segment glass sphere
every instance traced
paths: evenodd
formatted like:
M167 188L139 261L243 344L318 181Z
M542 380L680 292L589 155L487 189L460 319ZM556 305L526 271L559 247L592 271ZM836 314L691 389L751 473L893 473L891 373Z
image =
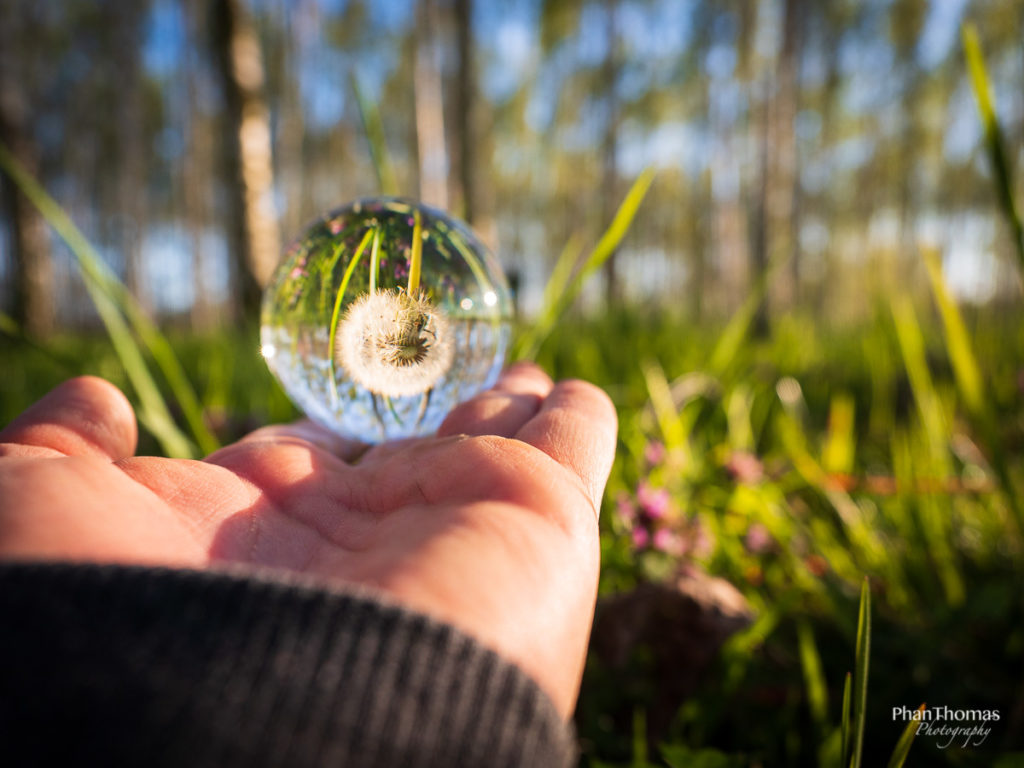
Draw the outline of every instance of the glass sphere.
M311 419L345 437L371 443L433 433L453 407L493 384L503 366L511 328L512 304L506 279L496 259L466 226L436 209L398 199L385 198L359 201L333 211L311 225L287 251L263 296L261 323L261 353L288 395Z

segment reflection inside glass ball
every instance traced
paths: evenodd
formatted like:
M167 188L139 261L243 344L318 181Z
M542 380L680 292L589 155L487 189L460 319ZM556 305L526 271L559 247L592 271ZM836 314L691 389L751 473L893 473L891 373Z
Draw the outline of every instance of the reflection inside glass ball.
M510 331L512 308L507 282L496 260L468 228L440 211L402 200L387 198L361 201L336 210L314 223L288 250L264 295L261 322L261 347L265 359L289 396L309 417L343 436L368 442L433 433L453 407L494 383L503 364Z

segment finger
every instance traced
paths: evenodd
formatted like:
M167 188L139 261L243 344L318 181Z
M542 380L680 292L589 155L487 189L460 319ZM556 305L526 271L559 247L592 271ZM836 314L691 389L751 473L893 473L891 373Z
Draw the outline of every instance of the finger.
M112 461L132 455L135 449L137 437L137 427L132 407L125 397L115 386L100 378L88 376L72 379L58 386L14 420L0 434L0 441L53 450L68 456L90 456Z
M244 443L267 441L278 443L306 443L328 452L347 462L352 462L365 452L368 446L361 442L344 438L309 420L301 420L288 424L268 426L258 429L238 441Z
M599 388L580 380L567 380L557 384L542 404L537 414L516 433L515 437L539 449L573 472L581 481L596 510L600 509L600 502L615 453L617 427L616 412L608 396Z
M530 419L537 413L544 398L551 392L554 383L539 367L531 363L517 363L509 368L501 377L494 387L458 406L447 416L438 431L438 437L460 434L473 435L493 435L512 437Z

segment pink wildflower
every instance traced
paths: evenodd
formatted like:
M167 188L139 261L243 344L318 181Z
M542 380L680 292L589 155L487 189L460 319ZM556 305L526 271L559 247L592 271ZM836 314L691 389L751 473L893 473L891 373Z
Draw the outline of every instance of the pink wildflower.
M644 452L644 457L647 463L652 466L658 465L664 460L666 452L664 444L658 441L651 441L646 446Z
M632 532L632 538L633 544L636 549L643 549L647 547L650 541L650 535L647 529L643 527L635 527Z
M649 519L658 520L664 518L668 511L671 501L668 491L664 489L654 489L642 480L637 488L637 501L642 511Z
M685 547L682 539L676 532L668 528L659 528L655 533L653 539L653 544L654 548L667 554L673 555L677 556L683 554Z
M745 545L748 551L754 554L759 554L768 550L774 541L765 526L759 523L755 523L748 528L745 540Z

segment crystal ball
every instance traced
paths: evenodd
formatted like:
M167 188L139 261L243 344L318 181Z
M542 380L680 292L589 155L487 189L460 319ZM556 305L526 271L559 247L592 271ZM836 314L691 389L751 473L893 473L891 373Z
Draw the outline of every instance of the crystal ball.
M362 200L335 210L315 222L288 248L263 296L261 319L261 350L266 362L290 398L310 418L342 436L368 443L431 434L455 406L492 385L503 367L511 330L513 308L507 281L496 259L467 226L438 210L399 198Z

